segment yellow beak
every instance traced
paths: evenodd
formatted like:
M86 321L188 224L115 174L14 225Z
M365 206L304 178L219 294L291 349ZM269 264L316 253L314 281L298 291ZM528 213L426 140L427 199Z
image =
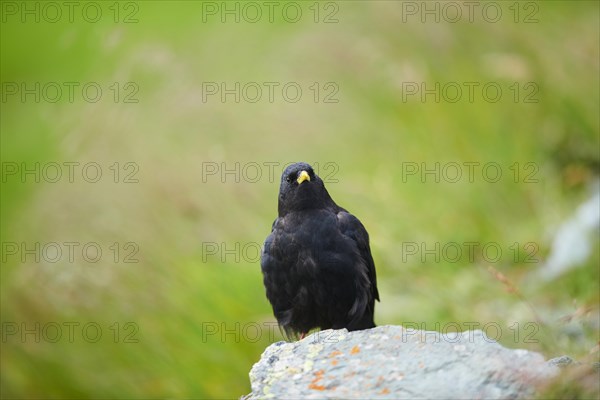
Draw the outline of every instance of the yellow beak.
M310 177L308 173L306 171L302 170L299 175L297 179L298 184L300 184L307 180L308 181L310 181Z

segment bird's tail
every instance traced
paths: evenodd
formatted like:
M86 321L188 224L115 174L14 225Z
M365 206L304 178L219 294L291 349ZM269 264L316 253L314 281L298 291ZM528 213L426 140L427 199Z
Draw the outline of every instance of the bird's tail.
M348 314L350 321L346 327L350 331L368 329L375 327L374 318L374 300L365 297L357 298Z
M367 308L362 315L363 316L358 316L352 320L350 322L347 327L348 331L352 331L368 329L376 327L376 325L374 322L373 313L372 309Z

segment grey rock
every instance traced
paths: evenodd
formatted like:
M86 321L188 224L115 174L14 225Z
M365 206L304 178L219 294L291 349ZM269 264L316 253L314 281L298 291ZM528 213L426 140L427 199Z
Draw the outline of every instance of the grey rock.
M254 365L250 373L252 392L243 398L252 399L312 399L335 398L406 399L425 398L429 399L500 398L506 399L527 398L535 395L535 385L558 374L559 368L551 363L547 363L541 354L525 350L513 350L505 348L478 330L446 334L404 328L400 326L381 326L369 330L350 332L346 330L327 330L315 333L299 341L291 343L279 342L271 345L264 352L259 362Z
M579 364L570 357L565 355L562 356L551 359L546 362L549 363L547 364L556 366L560 368L564 368L574 363Z

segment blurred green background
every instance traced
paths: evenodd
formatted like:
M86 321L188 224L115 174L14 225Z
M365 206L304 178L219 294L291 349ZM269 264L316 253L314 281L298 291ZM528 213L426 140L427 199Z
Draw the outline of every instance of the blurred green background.
M248 372L268 344L281 339L264 292L256 250L269 232L276 214L279 173L287 162L304 161L315 164L333 198L360 218L370 232L382 302L376 306L376 323L464 331L466 322L501 329L498 341L509 347L539 350L548 358L566 354L581 360L598 361L599 248L597 226L591 236L591 253L557 278L546 282L534 275L551 253L554 232L591 196L599 165L599 5L598 1L478 2L470 20L463 2L461 19L446 2L428 3L434 14L426 14L422 2L367 1L275 3L271 22L266 3L162 1L77 3L71 18L63 5L61 18L43 2L2 2L1 38L2 263L1 268L1 394L3 398L233 398L250 391ZM455 182L432 175L407 175L407 168L436 166L463 165L463 178ZM503 176L494 183L478 167L471 183L464 162L499 165ZM478 242L474 257L440 254L447 243ZM212 83L234 89L236 82L247 89L236 103L234 95L209 95ZM103 174L95 184L82 179L81 166L96 162ZM433 88L440 83L439 95L407 95L408 82ZM82 246L94 242L103 250L98 263L84 260ZM488 82L503 89L498 102L487 101L480 89ZM290 81L303 90L297 103L286 99L281 88ZM502 256L491 261L480 250L486 242L502 249ZM86 100L81 90L90 85L103 91L97 102ZM53 183L50 168L52 161L62 166L63 178ZM438 259L422 250L410 255L411 244L437 249ZM48 251L38 259L26 252L37 244ZM64 162L80 163L70 183ZM20 174L39 163L40 178ZM69 242L78 243L71 261L64 252ZM277 82L272 103L264 82ZM46 244L56 242L64 253L58 258ZM465 82L478 83L470 102ZM77 82L71 102L65 82ZM465 90L456 103L453 86L450 81ZM510 280L507 284L488 270L490 266ZM489 21L495 8L503 12L497 22ZM253 103L256 85L263 89L262 98ZM55 102L55 84L64 90ZM22 95L23 83L35 93ZM303 14L293 23L298 8Z

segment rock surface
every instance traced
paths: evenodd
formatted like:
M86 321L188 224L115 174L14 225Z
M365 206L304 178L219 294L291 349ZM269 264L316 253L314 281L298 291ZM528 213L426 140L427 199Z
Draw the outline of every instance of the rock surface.
M546 362L540 354L524 350L507 349L489 338L481 331L469 331L445 334L404 328L400 326L381 326L369 330L350 332L346 330L328 330L315 333L299 341L291 343L283 342L274 343L265 350L259 362L254 365L250 373L252 392L245 399L282 398L298 399L349 398L391 399L408 398L448 399L481 398L528 398L535 394L535 384L557 375L559 368Z

